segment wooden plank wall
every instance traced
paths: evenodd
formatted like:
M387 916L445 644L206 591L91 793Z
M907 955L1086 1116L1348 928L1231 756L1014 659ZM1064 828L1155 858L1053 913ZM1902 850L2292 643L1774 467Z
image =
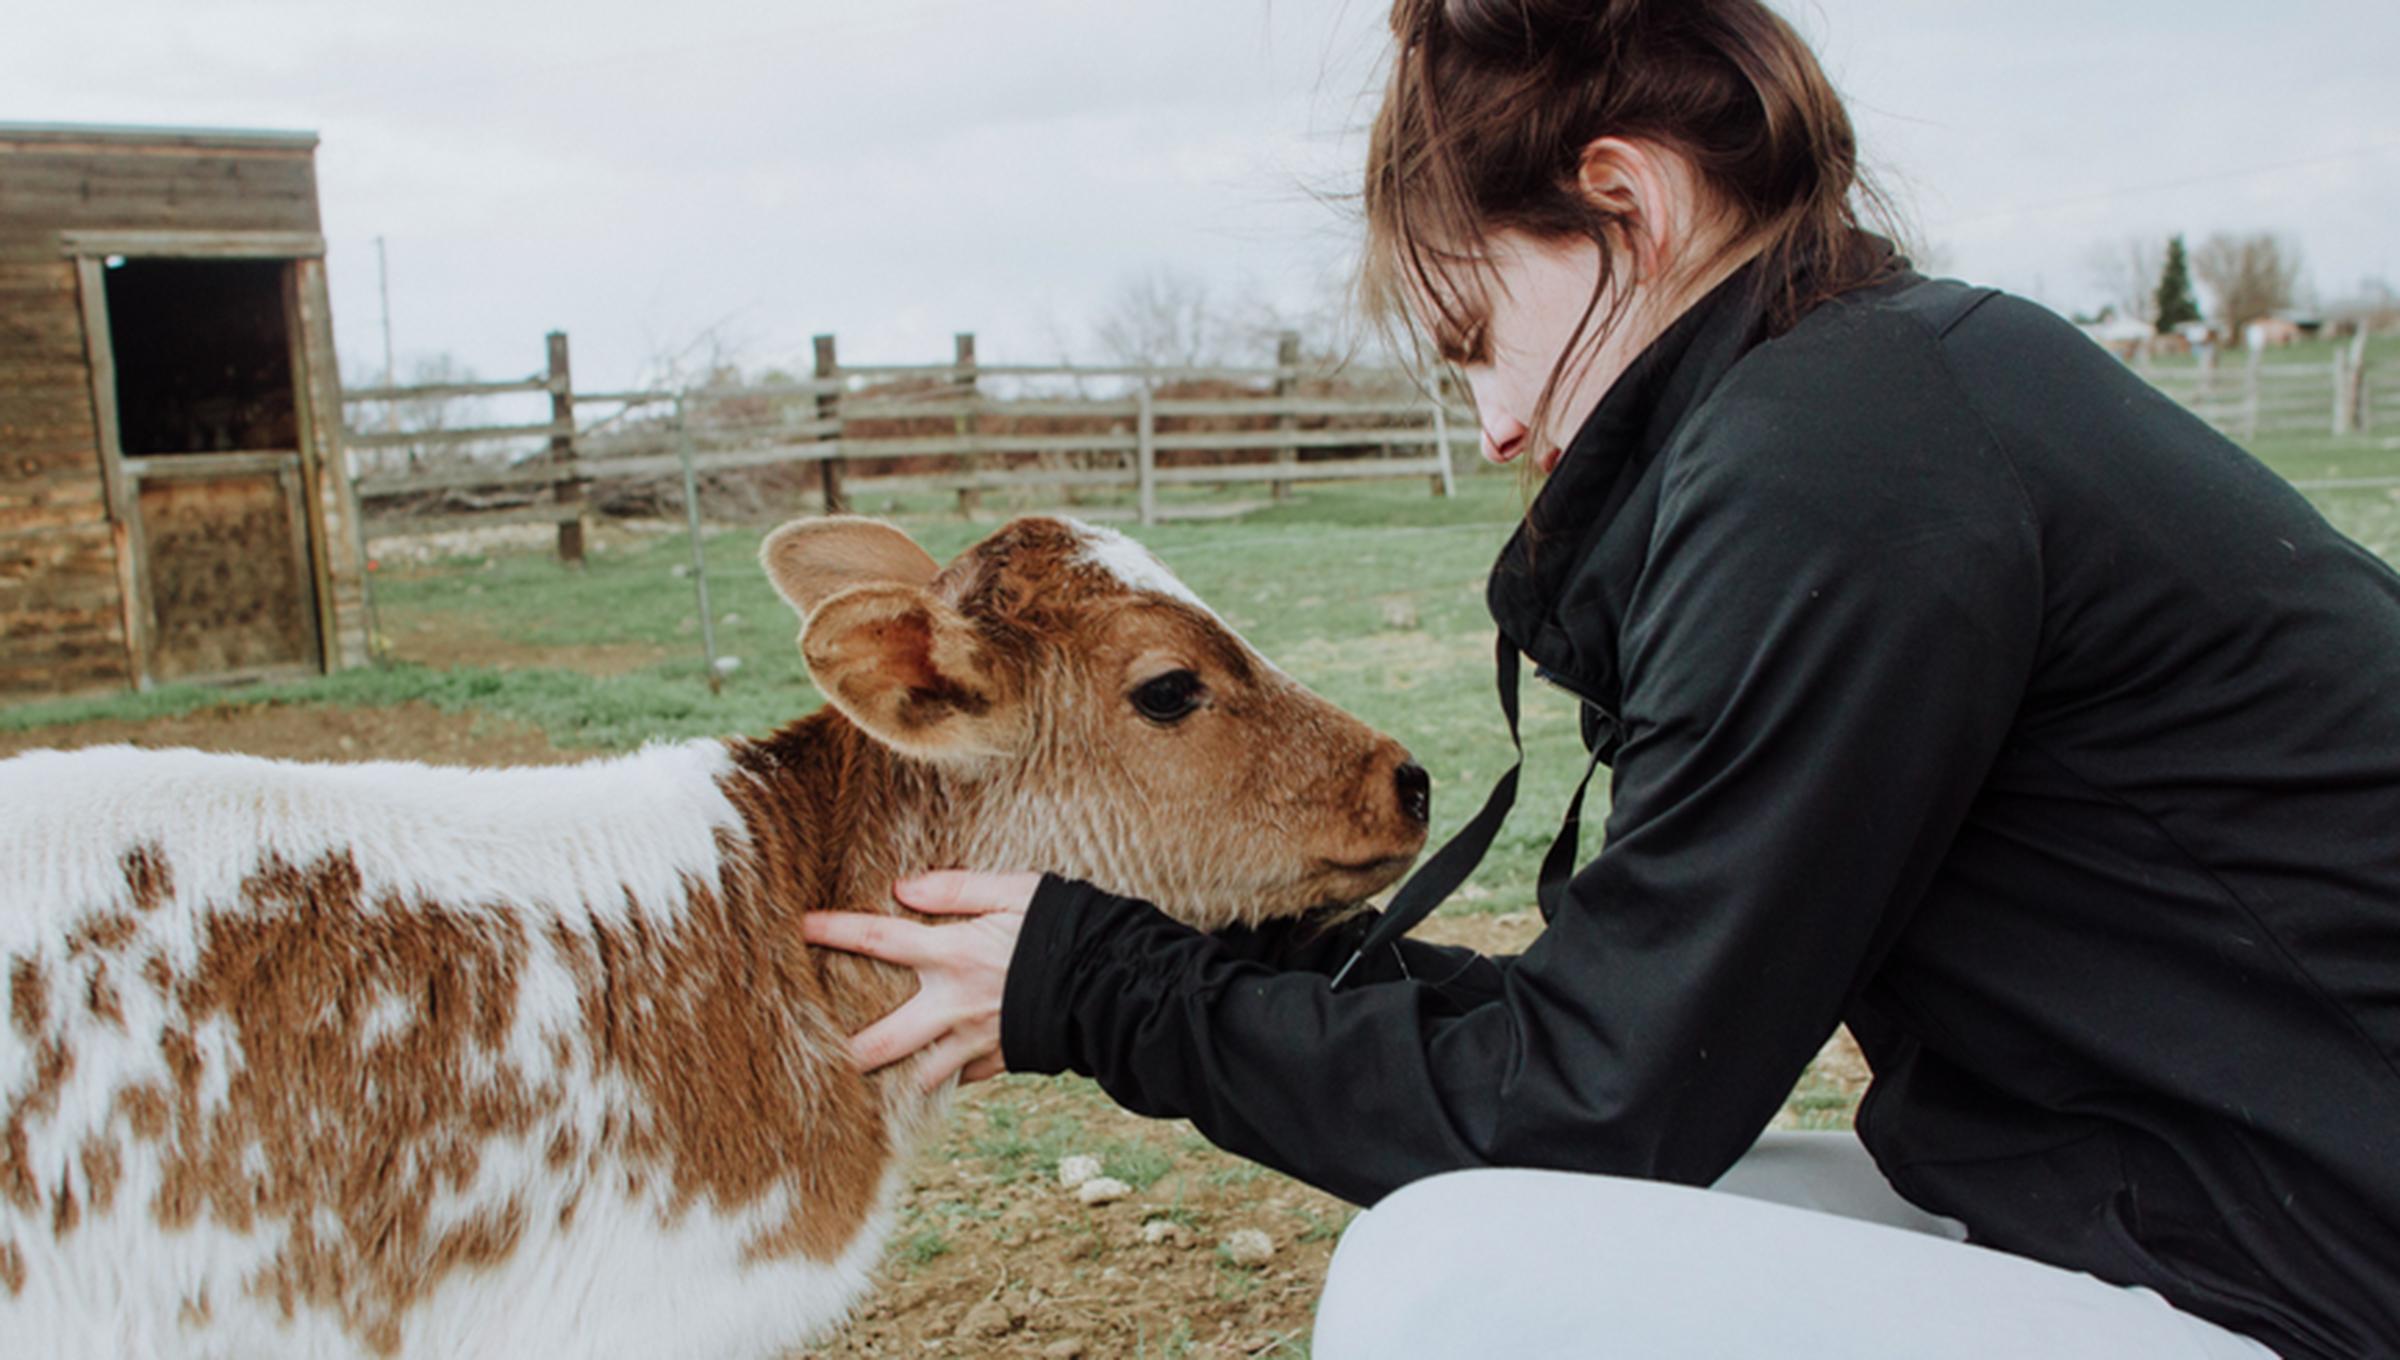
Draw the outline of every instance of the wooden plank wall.
M329 584L319 602L329 670L368 665L371 659L361 515L343 444L342 398L324 261L318 258L296 261L293 278L299 333L297 342L305 353L305 379L301 382L305 491L312 505L315 531L311 536L318 580Z
M124 528L109 519L75 263L62 253L61 234L69 231L278 232L313 236L321 231L313 178L313 138L162 134L134 139L51 129L0 129L0 701L131 685L118 557ZM336 559L336 594L346 593L353 617L343 619L337 664L365 652L355 565L346 584ZM338 390L323 309L322 261L312 261L314 303L324 339L311 335L310 358L324 361L319 393ZM335 525L334 552L355 541L355 511ZM333 501L347 499L347 478L332 477Z
M54 255L47 260L0 259L0 698L60 694L130 683L115 547L99 461L74 264Z
M213 144L205 140L152 144L103 139L79 141L65 134L13 136L0 129L0 258L56 258L58 233L76 230L229 230L316 233L321 230L313 180L312 147L305 141L242 146Z

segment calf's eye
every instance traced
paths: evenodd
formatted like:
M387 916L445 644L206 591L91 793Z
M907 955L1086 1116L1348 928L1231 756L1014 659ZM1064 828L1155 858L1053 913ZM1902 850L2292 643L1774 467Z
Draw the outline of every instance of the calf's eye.
M1200 706L1206 690L1197 674L1189 670L1177 670L1162 674L1137 686L1129 696L1132 704L1144 718L1160 724L1175 723L1188 716Z

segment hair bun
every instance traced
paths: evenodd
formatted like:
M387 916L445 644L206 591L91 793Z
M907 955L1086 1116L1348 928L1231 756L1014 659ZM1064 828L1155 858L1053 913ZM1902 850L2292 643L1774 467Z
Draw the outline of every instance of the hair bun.
M1526 62L1559 53L1581 56L1611 45L1644 7L1644 0L1438 0L1439 19L1449 38L1464 50L1480 57Z

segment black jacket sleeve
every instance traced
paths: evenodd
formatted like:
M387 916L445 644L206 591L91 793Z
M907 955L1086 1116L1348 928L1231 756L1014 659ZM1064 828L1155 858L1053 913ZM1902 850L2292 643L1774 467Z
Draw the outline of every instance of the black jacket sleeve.
M1997 449L1848 450L1794 444L1771 409L1665 470L1649 559L1617 633L1626 693L1605 849L1575 877L1559 914L1529 950L1464 988L1395 977L1332 994L1321 973L1275 971L1138 904L1052 879L1029 908L1001 1012L1004 1054L1014 1070L1086 1072L1134 1111L1188 1118L1220 1145L1361 1203L1440 1170L1486 1165L1553 1166L1705 1184L1729 1166L1764 1127L1932 876L2007 732L2028 676L2040 626L2038 550L2029 512Z

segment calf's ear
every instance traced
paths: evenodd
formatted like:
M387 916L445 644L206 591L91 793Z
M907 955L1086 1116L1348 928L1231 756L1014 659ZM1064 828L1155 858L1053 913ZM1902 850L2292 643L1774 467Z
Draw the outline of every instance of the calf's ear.
M810 608L799 645L813 681L834 705L872 737L905 754L939 761L972 761L1015 752L1026 742L1027 725L1022 697L974 626L959 612L918 585L865 584L838 591Z
M863 584L927 585L939 574L939 564L901 530L876 520L848 515L791 521L768 535L761 548L761 563L777 591L806 619L835 593Z

